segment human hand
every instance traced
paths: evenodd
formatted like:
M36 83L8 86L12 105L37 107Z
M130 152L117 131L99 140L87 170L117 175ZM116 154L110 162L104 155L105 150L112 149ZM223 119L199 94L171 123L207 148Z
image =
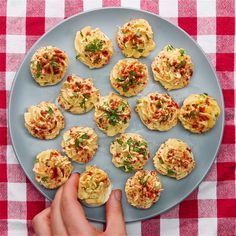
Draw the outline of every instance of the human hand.
M106 228L104 232L98 230L93 227L88 221L85 216L83 209L81 205L77 199L77 193L79 177L79 174L73 174L63 186L59 188L52 203L50 207L44 210L37 215L33 219L33 226L36 236L65 236L69 235L84 236L127 236L126 231L122 208L121 203L121 191L117 189L118 190L113 190L107 203L106 204Z

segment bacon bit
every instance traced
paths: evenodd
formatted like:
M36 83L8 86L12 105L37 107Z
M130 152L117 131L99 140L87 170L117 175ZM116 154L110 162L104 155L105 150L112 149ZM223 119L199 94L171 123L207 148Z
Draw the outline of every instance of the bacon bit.
M209 119L209 117L205 115L200 115L199 118L203 121L208 121Z
M50 67L46 67L45 70L45 71L47 74L51 74L51 68Z
M54 178L54 179L58 177L57 168L55 167L53 168L52 169L52 178Z
M105 64L108 64L110 60L110 58L112 57L108 56L106 62L105 60Z
M209 98L207 96L206 101L206 103L209 107L210 103Z
M154 100L156 98L152 95L150 96L151 100Z
M187 151L191 152L191 149L190 148L186 148Z
M70 82L73 80L72 76L71 75L67 77L67 81Z
M179 105L177 103L173 102L173 106L178 109L179 107Z
M105 58L106 57L108 56L108 51L103 51L102 54Z
M58 72L60 72L59 67L55 67L54 65L53 70L53 72L55 75L60 73Z
M199 107L199 111L201 112L205 112L205 107Z
M59 53L59 54L63 53L63 52L57 49L53 51L55 51L55 53Z

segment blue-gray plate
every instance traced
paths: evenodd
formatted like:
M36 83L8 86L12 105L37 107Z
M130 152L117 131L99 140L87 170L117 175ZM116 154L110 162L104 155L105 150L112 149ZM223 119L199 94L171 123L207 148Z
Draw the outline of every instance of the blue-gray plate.
M32 169L35 157L39 152L51 148L61 149L60 145L63 132L76 125L93 127L99 136L99 148L94 158L89 164L94 164L108 172L114 188L121 188L123 192L123 202L125 218L127 222L145 219L158 215L184 200L201 182L209 170L217 154L222 138L224 123L224 106L222 92L214 70L206 56L199 46L181 29L158 16L144 11L122 8L104 8L76 15L65 20L45 34L34 44L25 57L15 77L11 92L9 104L9 126L12 143L17 157L28 178L41 193L50 200L54 198L55 190L48 190L41 186L35 181ZM187 142L192 149L196 160L196 167L189 176L179 181L159 175L164 188L159 201L149 209L145 210L136 209L128 204L124 192L125 181L132 175L125 173L119 169L115 168L111 161L111 156L109 152L109 147L113 138L105 135L97 128L93 120L93 110L83 115L73 115L63 110L66 122L65 130L55 139L48 141L38 139L31 136L24 126L23 114L29 106L37 104L42 101L48 101L55 102L63 82L54 86L40 87L32 78L29 68L30 60L34 52L41 46L53 45L65 50L70 59L67 75L73 73L85 77L92 77L96 86L100 89L101 95L105 95L114 90L111 86L109 80L109 73L116 62L124 57L118 48L115 39L118 27L133 18L145 18L150 24L154 32L154 39L156 43L156 49L146 58L140 60L147 64L149 69L150 79L147 87L137 96L128 99L132 109L132 116L130 124L126 131L140 134L148 141L151 157L144 169L154 169L152 159L160 144L169 138L178 138ZM134 110L137 99L153 91L166 92L152 77L150 65L154 58L166 44L184 48L191 57L194 65L194 73L189 85L185 88L168 92L181 106L184 99L192 93L207 93L217 99L221 109L221 114L214 128L207 133L199 135L190 133L182 127L180 123L168 132L150 131L143 125ZM102 68L91 70L75 59L74 40L76 32L83 27L88 25L99 28L112 39L116 51L109 64ZM89 219L103 222L105 218L104 207L92 208L84 207L86 215ZM85 166L73 163L75 171L82 172Z

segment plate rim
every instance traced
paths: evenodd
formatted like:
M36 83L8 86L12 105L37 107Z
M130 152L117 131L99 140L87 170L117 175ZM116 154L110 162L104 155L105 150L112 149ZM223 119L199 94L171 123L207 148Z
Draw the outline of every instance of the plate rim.
M8 109L7 114L7 119L8 131L10 135L11 145L18 161L26 176L30 182L43 196L51 202L53 200L47 196L39 187L36 183L32 182L28 174L18 155L13 138L13 128L11 124L11 107L13 96L13 92L18 75L26 59L33 50L33 47L39 42L48 34L63 23L68 21L73 18L78 17L81 15L105 10L129 10L143 13L154 16L177 28L194 43L204 56L206 59L216 79L217 86L219 87L220 93L219 93L222 104L222 109L221 113L222 119L222 124L220 127L222 131L219 138L216 150L208 168L207 169L204 175L201 176L199 180L183 197L178 199L176 203L168 207L167 207L157 214L150 214L149 216L139 217L134 220L125 220L126 223L140 221L149 219L162 214L167 211L173 208L179 204L183 201L192 193L196 190L208 174L211 169L213 164L216 159L220 149L222 142L224 132L225 124L225 104L221 85L215 69L207 55L198 43L185 31L177 25L174 24L158 14L153 13L146 10L128 7L104 7L100 8L96 8L78 13L71 16L67 18L65 18L47 31L36 40L36 41L25 54L23 59L15 75L10 89L9 100L7 108ZM86 216L88 220L104 223L107 221L91 217Z

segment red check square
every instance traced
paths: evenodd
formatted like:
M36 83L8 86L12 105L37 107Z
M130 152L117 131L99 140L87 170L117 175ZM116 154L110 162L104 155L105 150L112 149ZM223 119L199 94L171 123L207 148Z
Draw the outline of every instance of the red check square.
M26 20L26 34L29 35L40 35L44 34L45 30L45 18L43 17L27 17Z
M234 162L223 162L221 163L217 163L217 177L218 181L233 180L235 180L235 167L236 167Z
M222 143L225 144L235 144L235 126L233 125L225 125L223 137Z
M6 69L6 54L4 53L0 53L0 71L5 71Z
M227 108L234 107L235 102L234 97L236 96L234 96L235 94L233 89L226 89L222 90L223 92L224 100L226 109Z
M0 220L3 219L7 219L8 217L8 202L6 201L0 201L0 210L1 208L0 213Z
M0 174L0 182L2 183L3 182L7 182L7 165L5 164L0 164L0 171L1 169Z
M182 218L197 218L198 216L198 204L197 200L186 200L181 203L180 202L179 211L179 217Z
M27 201L27 218L28 220L32 220L33 217L40 212L45 209L45 202L43 201Z
M0 89L0 108L5 108L6 106L6 91L4 90L1 91Z
M234 35L235 31L235 18L233 17L217 17L216 20L216 31L217 35Z
M236 200L234 199L218 199L217 202L217 214L218 218L231 217L236 217Z
M6 17L4 16L0 16L0 36L2 33L2 35L6 34Z
M217 53L216 56L216 70L221 71L234 71L234 54L232 53Z
M179 17L178 20L178 25L183 29L189 34L194 36L197 35L197 18L195 17Z

